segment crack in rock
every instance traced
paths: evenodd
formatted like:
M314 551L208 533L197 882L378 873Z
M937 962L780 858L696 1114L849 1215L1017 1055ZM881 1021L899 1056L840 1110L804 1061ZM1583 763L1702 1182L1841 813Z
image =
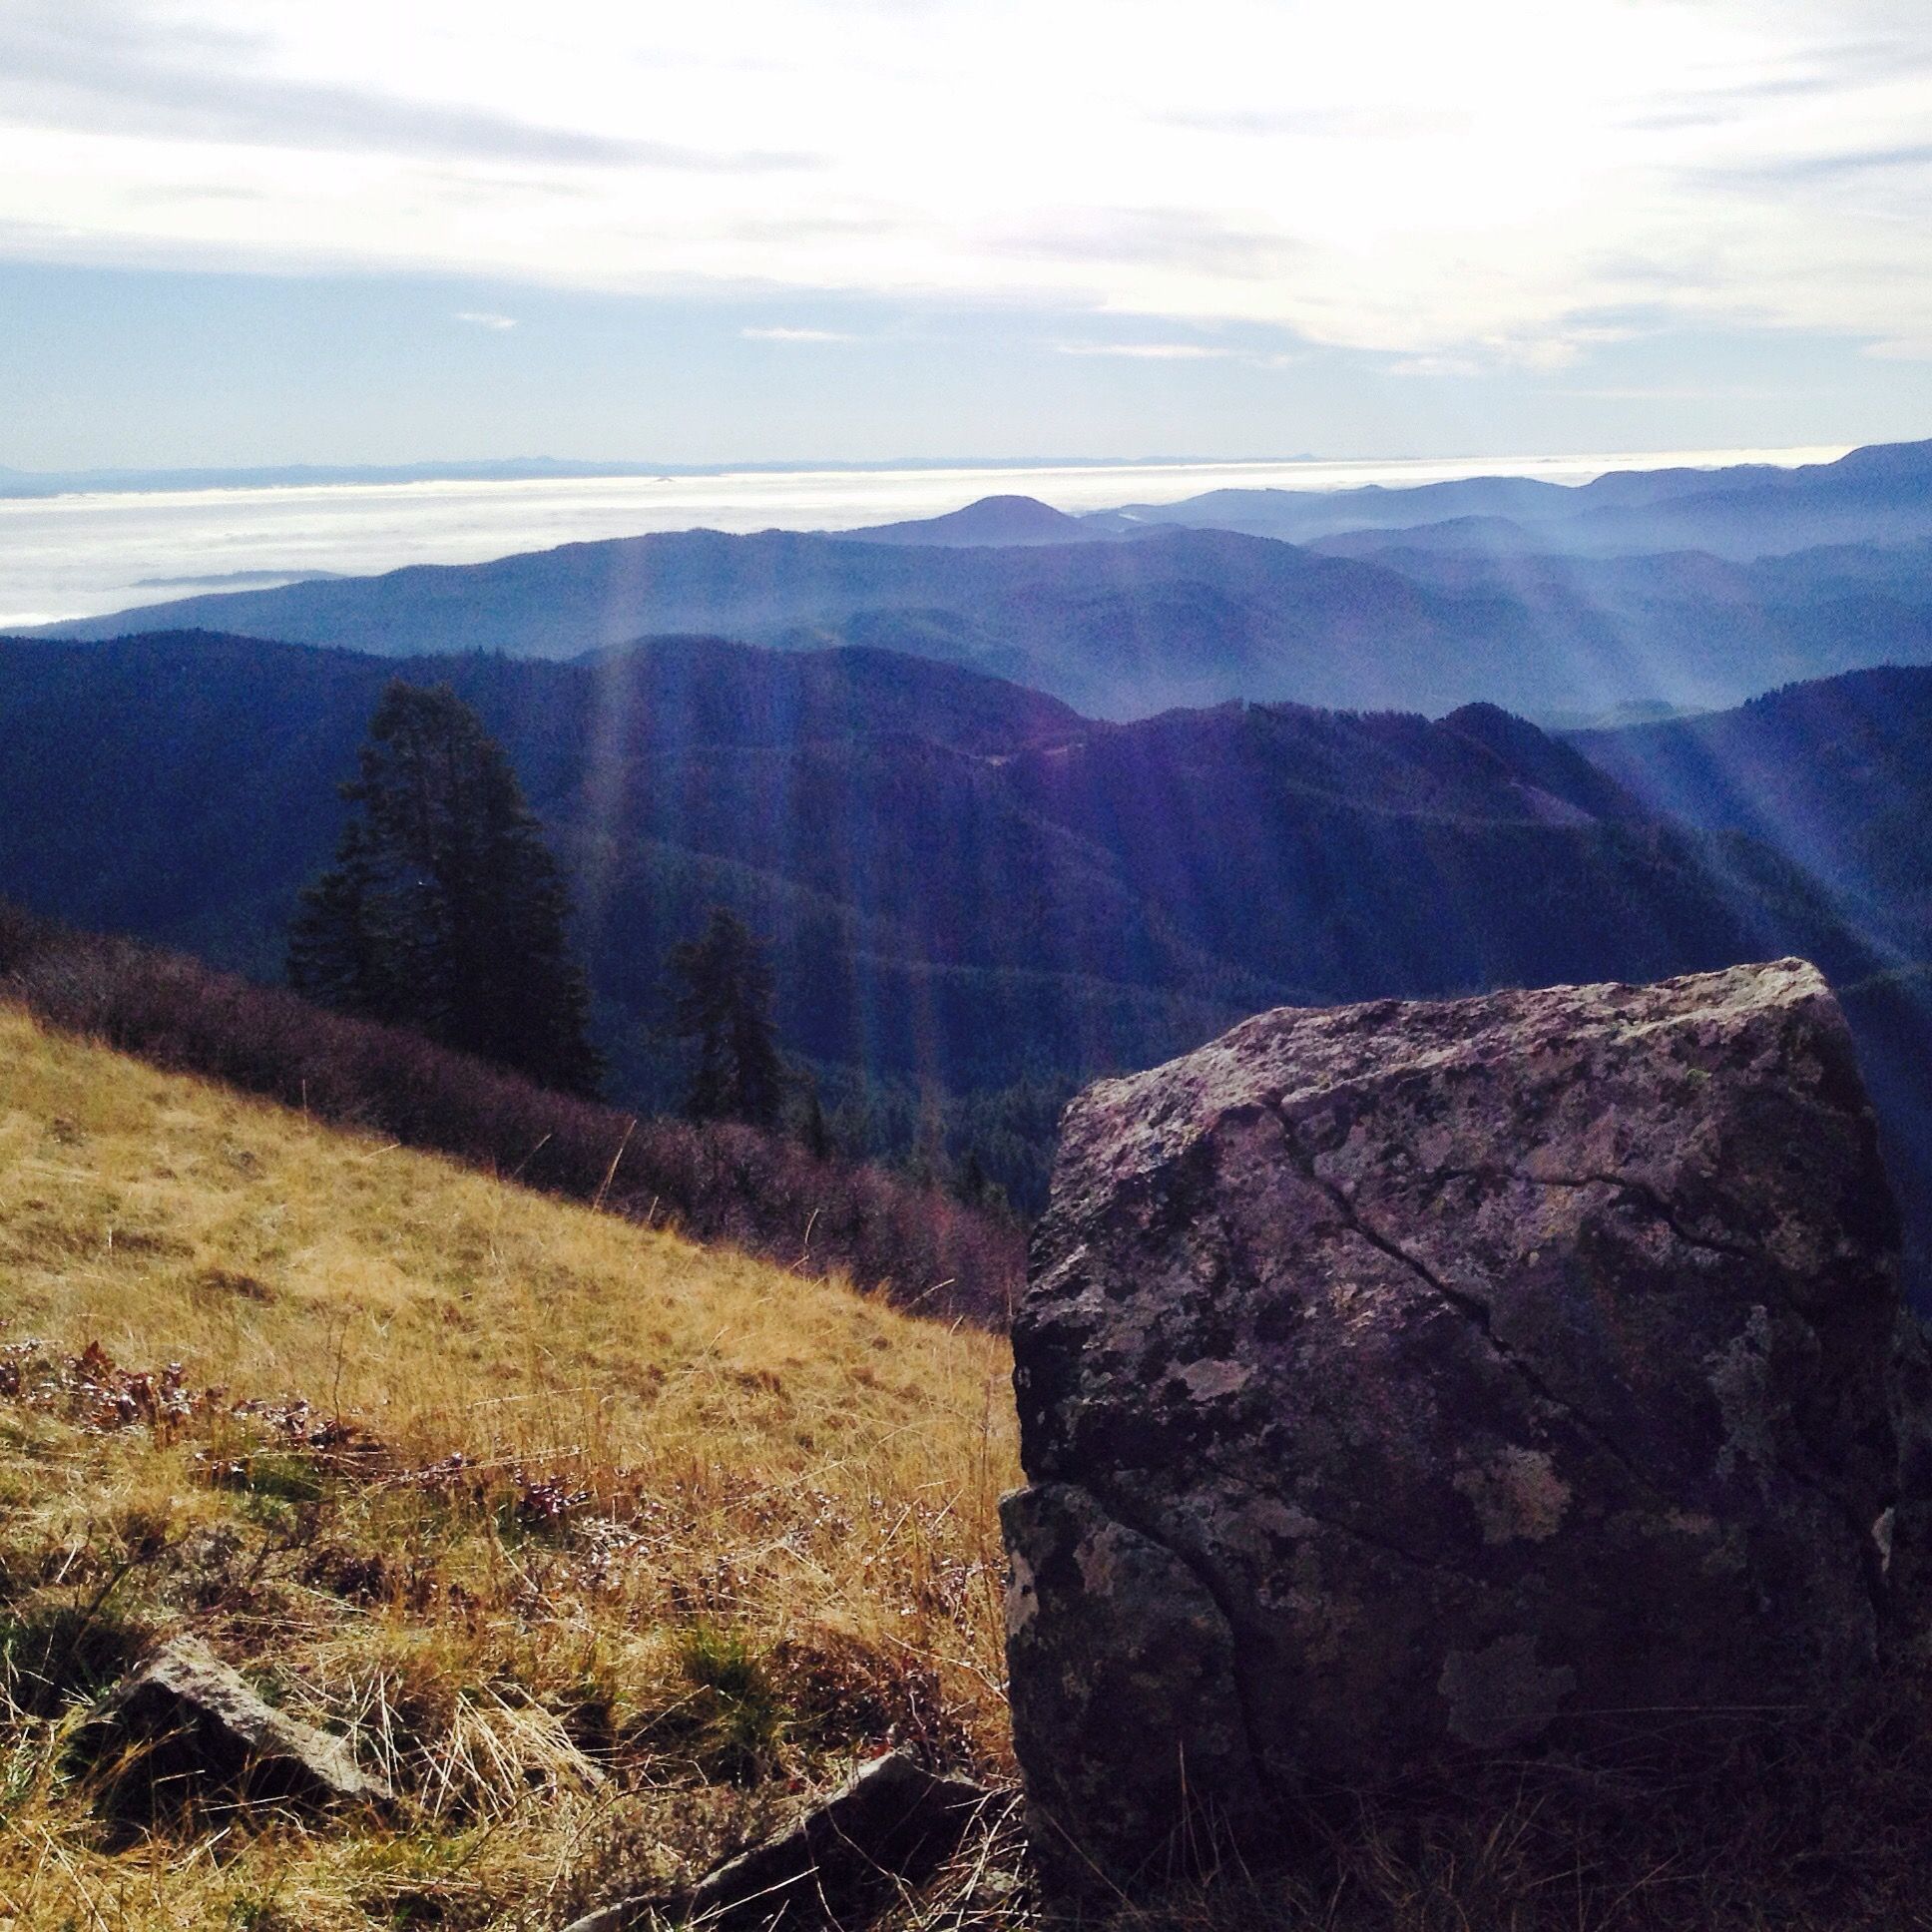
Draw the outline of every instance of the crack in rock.
M1014 1339L1025 1467L1038 1486L1001 1505L1016 1576L1009 1644L1016 1748L1029 1782L1119 1898L1191 1846L1194 1816L1227 1821L1236 1855L1283 1856L1303 1805L1492 1752L1626 1750L1633 1713L1671 1711L1673 1729L1766 1698L1828 1697L1925 1634L1932 1598L1932 1455L1923 1418L1932 1357L1906 1348L1896 1221L1850 1038L1814 968L1786 960L1640 987L1605 985L1261 1015L1169 1066L1097 1086L1073 1105Z
M1234 1701L1255 1779L1272 1795L1272 1785L1262 1744L1266 1729L1254 1705L1253 1695L1243 1664L1243 1635L1226 1585L1203 1558L1178 1545L1157 1528L1152 1518L1123 1496L1085 1481L1066 1485L1083 1491L1098 1511L1167 1555L1191 1576L1213 1605L1227 1631L1230 1654L1229 1676Z
M1292 1120L1278 1103L1273 1108L1290 1159L1299 1173L1331 1202L1346 1228L1415 1275L1476 1329L1497 1359L1506 1364L1532 1392L1564 1418L1601 1455L1616 1463L1634 1483L1659 1504L1669 1501L1654 1480L1577 1405L1554 1388L1535 1365L1509 1345L1495 1330L1492 1311L1481 1299L1448 1282L1420 1258L1367 1222L1341 1189L1318 1174L1313 1158L1300 1144Z
M1232 1470L1214 1456L1197 1454L1198 1466L1229 1483L1235 1490L1301 1513L1313 1523L1411 1567L1480 1588L1484 1580L1473 1571L1443 1559L1422 1555L1382 1536L1368 1528L1311 1505L1300 1492L1256 1486L1251 1479Z
M1685 1244L1703 1251L1758 1263L1781 1273L1787 1271L1766 1250L1700 1233L1687 1225L1667 1198L1650 1183L1634 1176L1595 1172L1579 1175L1548 1174L1498 1167L1440 1169L1429 1178L1435 1181L1463 1180L1509 1182L1566 1190L1581 1190L1596 1186L1609 1187L1654 1214Z

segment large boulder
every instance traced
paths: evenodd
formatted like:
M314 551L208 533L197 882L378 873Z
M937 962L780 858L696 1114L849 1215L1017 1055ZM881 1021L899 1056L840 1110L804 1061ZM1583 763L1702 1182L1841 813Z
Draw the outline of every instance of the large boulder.
M1316 1797L1487 1754L1608 1749L1699 1713L1829 1693L1878 1659L1920 1569L1926 1429L1902 1391L1925 1386L1925 1357L1899 1295L1897 1219L1846 1028L1816 970L1792 959L1636 988L1616 985L1265 1014L1172 1065L1092 1088L1072 1108L1014 1338L1026 1488L1005 1500L1013 1718L1038 1856L1057 1882L1129 1883L1227 1836L1260 1852Z

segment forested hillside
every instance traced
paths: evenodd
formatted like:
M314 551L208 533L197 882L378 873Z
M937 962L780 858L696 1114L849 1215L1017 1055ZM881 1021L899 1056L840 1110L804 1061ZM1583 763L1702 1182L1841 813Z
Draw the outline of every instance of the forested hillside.
M1932 670L1892 667L1780 689L1727 713L1575 736L1577 747L1655 809L1710 830L1742 832L1778 846L1857 903L1862 919L1919 958L1932 957Z
M947 667L871 651L799 655L687 639L570 666L475 656L414 665L417 677L451 682L502 739L571 873L616 1096L647 1105L676 1099L679 1062L661 1033L665 955L723 902L771 944L781 1045L816 1075L837 1127L861 1150L978 1155L1023 1206L1038 1202L1059 1100L1095 1073L1149 1064L1265 1005L1614 977L1637 979L1797 950L1852 978L1877 963L1810 882L1761 847L1658 821L1571 748L1489 707L1441 720L1234 706L1117 725L1091 724L1049 699ZM330 852L359 735L394 665L344 653L193 635L89 646L32 641L0 646L0 891L79 923L160 938L264 977L276 974L295 892Z

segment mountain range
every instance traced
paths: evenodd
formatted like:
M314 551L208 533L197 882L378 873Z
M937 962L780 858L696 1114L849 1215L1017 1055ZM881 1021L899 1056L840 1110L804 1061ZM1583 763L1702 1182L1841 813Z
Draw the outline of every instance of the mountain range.
M1493 475L1393 489L1377 486L1327 492L1227 488L1167 505L1136 504L1103 515L1103 526L1123 533L1163 524L1225 529L1301 543L1351 532L1401 533L1412 547L1542 551L1576 555L1632 555L1696 550L1738 561L1845 542L1887 544L1922 541L1932 534L1932 441L1865 446L1831 462L1790 467L1763 465L1609 472L1581 486Z
M173 601L125 615L49 626L48 636L92 638L214 625L233 632L405 656L479 650L564 660L662 633L711 633L797 649L859 643L957 663L1050 692L1094 715L1127 718L1238 696L1376 708L1403 703L1441 710L1500 689L1508 701L1527 688L1556 703L1578 697L1577 680L1538 676L1533 635L1506 601L1432 591L1380 566L1323 557L1265 539L1176 528L1134 541L962 546L775 531L740 537L702 530L587 543L470 566L417 566L372 578L351 578Z
M399 659L412 679L453 684L505 743L571 871L617 1097L647 1107L676 1099L679 1060L662 1033L664 957L718 902L735 907L771 944L781 1037L858 1145L897 1155L933 1138L976 1150L1023 1205L1039 1201L1058 1102L1081 1080L1164 1058L1258 1007L1680 972L1795 950L1824 964L1854 1012L1907 1187L1932 1220L1932 446L1913 443L1800 469L1618 473L1577 489L1507 477L1392 491L1222 493L1159 513L1074 518L1025 497L992 497L945 516L845 533L696 531L566 547L485 563L236 590L0 642L0 891L82 923L149 935L272 978L295 893L331 851L362 727ZM1659 540L1729 534L1728 547L1617 551L1612 528ZM1643 720L1565 734L1523 716ZM1308 542L1189 522L1215 517L1288 529Z
M1053 694L1090 717L1126 720L1234 700L1443 713L1479 701L1554 722L1640 705L1676 710L1727 708L1769 688L1884 663L1932 663L1932 444L1869 449L1814 468L1613 473L1581 488L1504 477L1397 490L1220 492L1167 508L1076 519L1026 497L992 497L942 517L842 533L691 531L568 545L470 566L432 566L188 597L48 628L44 635L94 639L201 628L398 656L484 651L568 660L662 635L712 634L798 651L857 644L958 664ZM1629 554L1599 540L1608 519L1651 548Z

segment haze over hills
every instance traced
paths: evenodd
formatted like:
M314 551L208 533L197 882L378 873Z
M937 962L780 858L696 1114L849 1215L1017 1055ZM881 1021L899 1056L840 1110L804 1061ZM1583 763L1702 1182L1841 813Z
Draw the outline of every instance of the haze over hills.
M1407 529L1458 520L1534 523L1561 520L1600 509L1642 507L1725 489L1750 489L1790 472L1774 465L1752 464L1720 468L1681 467L1652 471L1611 471L1579 485L1501 473L1407 485L1370 484L1355 488L1312 492L1285 488L1221 488L1169 504L1136 503L1092 515L1087 521L1122 535L1152 524L1173 523L1235 529L1299 542L1348 531Z
M1071 518L1027 497L991 497L944 516L847 533L688 531L565 546L475 565L435 566L192 597L47 628L47 635L88 638L199 627L403 656L481 649L565 659L667 633L709 633L800 650L856 643L956 663L1052 693L1090 716L1125 719L1234 698L1437 713L1479 701L1546 718L1601 715L1623 705L1727 708L1768 687L1888 662L1932 662L1932 444L1862 450L1829 466L1613 473L1579 488L1520 478L1329 493L1226 492L1157 513L1160 520ZM1747 522L1765 539L1826 530L1859 539L1736 559L1695 545ZM1296 534L1362 516L1388 525L1318 536L1319 552L1242 530L1196 528L1189 519L1286 526ZM1608 519L1650 518L1641 556L1572 541ZM1412 527L1422 509L1459 514Z
M90 639L209 625L246 634L402 655L477 649L565 659L661 633L708 632L796 649L859 642L957 662L1055 694L1091 714L1123 718L1238 696L1360 707L1407 705L1436 711L1494 693L1524 709L1575 702L1596 685L1538 654L1520 612L1490 597L1462 598L1421 588L1394 572L1230 533L1174 529L1135 542L949 547L776 531L741 537L699 531L563 547L475 566L433 567L165 603L121 616L49 626L48 636Z

